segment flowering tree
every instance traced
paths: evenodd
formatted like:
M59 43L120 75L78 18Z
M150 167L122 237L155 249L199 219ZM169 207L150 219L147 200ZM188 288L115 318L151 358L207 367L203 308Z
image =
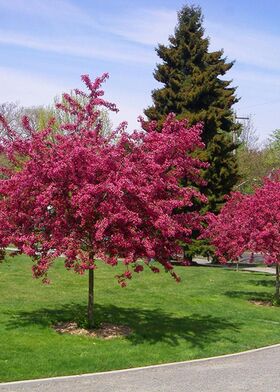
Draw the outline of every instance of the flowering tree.
M276 264L276 288L275 299L279 302L279 294L280 288L279 275L280 253L280 171L274 174L272 178L266 178L263 183L262 187L256 189L254 194L248 195L243 195L238 192L232 194L218 216L211 215L209 218L210 222L209 227L204 235L209 236L216 248L216 253L222 263L228 260L237 261L239 256L245 251L249 250L255 253L261 253L264 257L266 264Z
M51 119L46 128L39 132L33 129L27 117L23 117L22 123L28 137L22 137L11 129L3 117L0 118L8 137L0 139L0 151L10 163L1 166L0 183L0 247L3 251L8 244L14 244L23 253L29 255L34 260L33 277L42 277L45 283L49 282L47 275L48 269L59 255L65 256L65 267L81 274L89 270L89 291L88 314L89 327L93 327L93 297L94 273L97 258L115 267L121 260L124 266L124 272L116 277L121 286L125 286L127 279L131 279L134 272L140 273L145 265L156 273L160 271L155 263L161 264L178 282L178 277L169 261L172 254L178 252L180 241L190 241L191 231L200 229L201 219L197 212L183 212L183 207L192 205L195 199L205 202L205 198L194 187L180 187L178 180L183 177L190 179L192 183L201 184L200 169L206 165L191 155L194 149L204 147L200 140L201 124L188 128L185 121L178 121L170 114L163 126L161 133L157 132L157 122L145 123L145 131L127 134L125 122L110 137L102 134L98 107L116 111L116 106L102 99L103 91L99 88L108 75L104 75L93 82L86 75L81 77L87 87L88 93L76 89L76 94L82 96L83 100L75 100L72 95L64 94L64 104L59 104L57 108L71 115L72 122L59 124L61 132L56 132L55 119Z

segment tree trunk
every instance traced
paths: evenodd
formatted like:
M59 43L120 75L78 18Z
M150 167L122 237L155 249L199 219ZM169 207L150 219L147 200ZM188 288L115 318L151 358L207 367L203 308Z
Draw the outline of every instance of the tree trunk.
M236 271L239 272L239 257L236 262Z
M280 284L279 269L279 265L277 261L276 266L276 282L275 289L276 287L275 294L275 299L277 303L278 304L279 304L280 296Z
M94 326L94 271L93 269L89 269L89 281L88 300L88 325L89 329L92 329Z

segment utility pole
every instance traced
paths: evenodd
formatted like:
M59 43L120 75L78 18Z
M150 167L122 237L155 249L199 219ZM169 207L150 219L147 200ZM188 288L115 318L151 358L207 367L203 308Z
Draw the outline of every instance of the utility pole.
M233 136L232 134L233 139L233 143L236 144L238 139L238 135L236 130L233 130ZM234 115L235 121L238 120L247 120L248 122L249 118L250 117L238 116ZM234 149L233 152L234 155L236 155L236 149Z

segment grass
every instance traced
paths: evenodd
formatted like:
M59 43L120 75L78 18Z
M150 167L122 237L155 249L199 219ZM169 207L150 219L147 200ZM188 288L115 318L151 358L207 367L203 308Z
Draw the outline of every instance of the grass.
M191 267L175 267L183 281L178 285L165 273L157 274L147 271L132 279L127 288L119 288L114 277L118 270L101 264L96 273L96 304L95 308L97 323L102 321L128 325L134 330L129 337L110 340L95 339L84 336L59 335L50 326L59 321L76 321L82 325L85 321L87 294L87 276L79 276L64 269L62 260L57 261L50 274L53 283L47 287L31 277L31 261L26 257L21 256L14 259L8 259L0 267L0 381L7 381L84 373L126 368L206 357L236 352L280 342L280 307L264 307L251 304L249 300L270 299L274 291L274 277L263 274L239 272L215 268Z

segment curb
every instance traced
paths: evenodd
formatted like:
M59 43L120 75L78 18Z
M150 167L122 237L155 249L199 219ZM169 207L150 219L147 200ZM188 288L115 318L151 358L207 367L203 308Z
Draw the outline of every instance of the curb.
M46 378L26 380L0 383L0 390L2 386L9 386L29 383L30 384L41 382L55 381L77 379L84 378L93 376L97 376L111 374L115 374L136 371L161 368L169 366L175 366L183 364L190 364L194 363L205 362L213 360L233 357L257 352L275 348L280 348L280 343L255 349L248 350L236 353L217 356L198 359L176 362L167 363L156 365L151 365L140 367L124 369L107 371L102 372L79 374L77 375L61 376Z

